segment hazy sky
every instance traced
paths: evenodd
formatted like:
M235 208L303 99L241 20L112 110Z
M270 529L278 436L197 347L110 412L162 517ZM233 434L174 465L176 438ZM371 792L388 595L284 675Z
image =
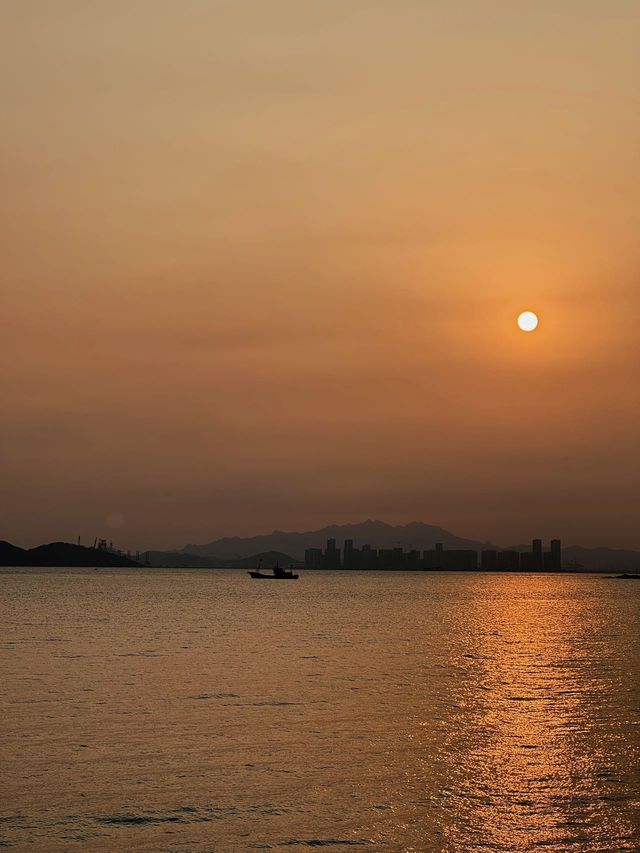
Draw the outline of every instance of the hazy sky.
M640 4L635 0L155 0L3 0L0 33L2 308L1 537L26 545L59 538L108 536L123 547L176 546L224 535L298 529L375 517L394 522L422 520L501 544L559 534L568 542L640 547L640 88ZM515 315L527 307L540 312L541 329L530 337L515 330Z

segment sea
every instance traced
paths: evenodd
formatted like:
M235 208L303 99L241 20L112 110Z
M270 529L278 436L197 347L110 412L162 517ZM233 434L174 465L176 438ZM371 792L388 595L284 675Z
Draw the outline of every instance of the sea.
M0 848L19 851L154 851L192 853L215 851L423 851L427 853L610 853L640 850L640 583L595 575L365 572L302 572L298 582L254 581L245 572L225 570L2 569L0 577Z

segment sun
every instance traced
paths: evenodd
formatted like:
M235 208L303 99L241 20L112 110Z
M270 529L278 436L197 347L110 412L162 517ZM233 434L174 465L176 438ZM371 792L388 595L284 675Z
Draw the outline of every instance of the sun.
M525 311L520 314L517 321L518 327L525 332L533 332L538 327L539 321L538 315L531 311Z

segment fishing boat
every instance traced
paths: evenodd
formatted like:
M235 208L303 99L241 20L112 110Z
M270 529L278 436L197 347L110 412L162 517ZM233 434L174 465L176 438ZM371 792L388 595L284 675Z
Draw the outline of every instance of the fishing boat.
M272 568L271 574L263 572L259 570L250 571L248 572L251 578L256 579L274 579L291 580L298 579L299 576L290 569L289 570L281 568L277 563L276 566Z

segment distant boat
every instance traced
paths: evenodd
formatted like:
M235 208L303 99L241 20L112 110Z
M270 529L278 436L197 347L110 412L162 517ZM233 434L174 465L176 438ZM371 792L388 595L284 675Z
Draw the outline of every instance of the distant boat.
M251 571L248 572L251 578L256 579L274 579L291 580L298 579L299 576L290 569L289 570L281 568L277 563L276 566L272 568L272 574L264 573L259 570Z

